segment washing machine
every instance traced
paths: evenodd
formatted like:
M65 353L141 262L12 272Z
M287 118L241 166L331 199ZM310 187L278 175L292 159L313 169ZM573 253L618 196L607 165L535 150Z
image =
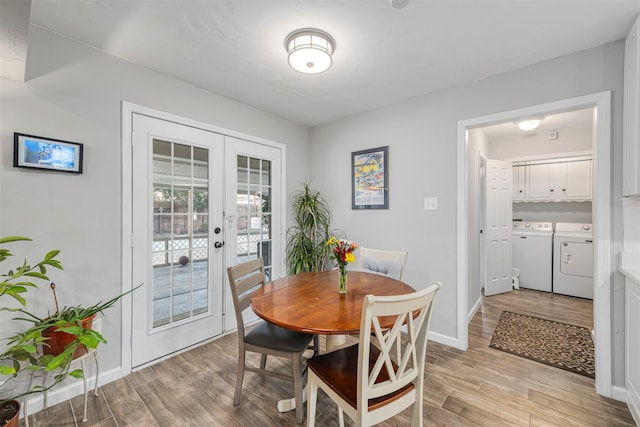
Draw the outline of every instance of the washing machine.
M553 293L556 293L584 298L593 299L594 289L593 273L594 265L593 237L592 224L586 223L557 223L555 228L554 251Z
M535 222L513 221L512 238L512 262L513 268L519 270L519 287L524 288L548 292L552 292L552 269L553 261L552 257L553 243L553 228L551 222Z

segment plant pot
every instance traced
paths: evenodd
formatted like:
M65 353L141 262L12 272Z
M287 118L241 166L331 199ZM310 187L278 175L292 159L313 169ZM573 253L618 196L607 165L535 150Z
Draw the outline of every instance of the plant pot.
M46 328L42 333L43 337L47 338L46 343L48 345L43 345L43 353L46 354L56 356L63 352L66 346L75 341L76 337L72 334L56 330L56 327ZM97 316L95 314L82 320L82 325L83 329L91 329L93 320ZM81 344L74 353L73 359L77 358L87 353L87 350L85 346Z
M10 400L0 405L0 426L9 427L17 427L19 423L20 407L21 409L20 403L16 400Z

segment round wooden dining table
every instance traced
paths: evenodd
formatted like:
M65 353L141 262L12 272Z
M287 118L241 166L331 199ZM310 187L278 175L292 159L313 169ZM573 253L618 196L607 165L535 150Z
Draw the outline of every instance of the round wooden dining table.
M345 335L359 332L364 296L369 295L382 296L399 295L416 292L413 288L405 283L383 275L358 271L350 271L347 276L347 294L338 293L338 270L327 271L304 273L281 278L268 283L254 293L251 299L252 308L258 316L267 321L288 329L306 333L324 335ZM394 322L391 318L389 326Z
M358 271L350 271L347 276L347 293L343 294L338 293L339 270L303 273L280 278L266 284L252 295L251 305L255 313L264 320L294 331L327 336L326 351L331 351L344 344L346 334L359 333L364 297L368 295L382 296L399 295L416 292L413 288L403 282L382 275ZM277 407L281 413L295 409L295 398L279 400ZM391 327L396 318L390 318L387 326L381 317L381 328Z

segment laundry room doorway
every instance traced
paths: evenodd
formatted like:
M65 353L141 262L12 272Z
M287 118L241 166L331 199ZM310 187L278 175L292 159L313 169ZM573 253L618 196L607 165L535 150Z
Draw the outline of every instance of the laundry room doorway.
M478 169L483 158L489 158L488 139L479 129L500 124L509 124L513 126L515 122L530 118L546 118L573 111L588 110L592 120L591 138L593 170L590 180L593 196L590 212L581 214L591 215L594 231L594 285L593 318L596 360L596 390L601 395L611 397L611 321L610 317L611 287L610 278L612 274L610 224L610 159L611 155L610 114L610 91L593 94L462 121L458 125L458 278L458 328L459 348L466 349L468 345L468 323L480 306L482 282L479 250L481 246L480 229L478 225L478 210L483 202L478 195ZM513 198L517 198L521 188L513 182ZM532 153L520 155L514 153L504 158L526 157ZM537 193L530 191L529 197L536 197ZM514 221L518 214L514 208ZM558 173L553 169L549 176ZM543 168L531 168L538 172ZM514 181L518 178L514 171Z

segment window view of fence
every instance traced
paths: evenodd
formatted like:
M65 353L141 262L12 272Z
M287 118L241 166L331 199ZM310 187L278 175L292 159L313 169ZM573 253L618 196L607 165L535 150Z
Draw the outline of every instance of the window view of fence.
M237 162L237 259L238 263L257 258L262 257L264 262L267 278L271 278L271 259L272 243L271 222L272 216L271 161L242 155L237 155Z
M154 327L161 326L206 312L208 308L209 282L209 253L208 236L209 214L208 149L201 148L169 142L154 140L153 147L153 244L152 249L153 271L153 313Z

